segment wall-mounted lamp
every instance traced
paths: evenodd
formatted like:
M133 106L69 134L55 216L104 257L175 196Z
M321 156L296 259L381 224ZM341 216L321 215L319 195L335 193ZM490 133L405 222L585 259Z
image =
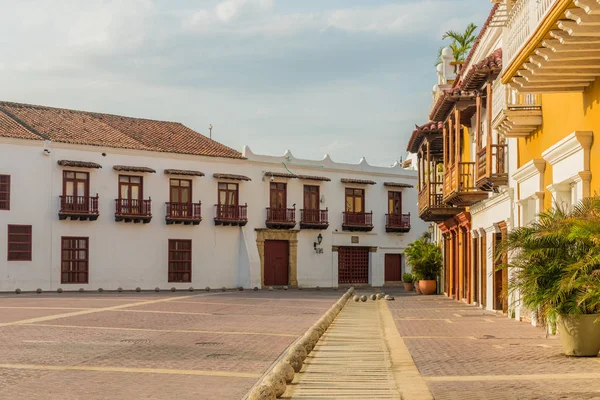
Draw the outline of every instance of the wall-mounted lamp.
M321 234L320 233L317 237L317 241L315 242L314 243L314 248L318 247L317 246L317 245L321 245L323 238Z

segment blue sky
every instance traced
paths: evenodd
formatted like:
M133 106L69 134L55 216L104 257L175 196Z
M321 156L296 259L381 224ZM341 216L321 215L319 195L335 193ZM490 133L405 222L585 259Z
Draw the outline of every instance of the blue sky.
M434 62L443 32L449 29L462 29L470 22L483 23L491 7L490 1L478 0L119 0L23 0L19 2L0 0L0 47L0 99L5 100L144 117L179 121L204 134L212 123L214 138L239 150L247 143L254 152L278 155L289 149L298 157L319 158L328 152L335 161L358 162L363 156L373 165L390 165L404 154L404 147L414 125L426 122L432 87L436 82Z

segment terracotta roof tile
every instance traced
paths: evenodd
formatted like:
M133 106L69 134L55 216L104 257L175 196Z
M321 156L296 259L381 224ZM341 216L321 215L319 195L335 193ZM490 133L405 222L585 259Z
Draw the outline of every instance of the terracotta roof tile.
M177 122L160 121L81 111L24 104L5 102L0 102L0 111L26 130L57 142L87 145L196 155L243 159L241 153L208 138L196 132ZM15 137L11 133L0 129L0 136L6 136Z
M214 175L213 173L213 177L217 179L235 180L242 181L251 181L251 179L250 178L246 176L233 174L215 173Z
M61 166L73 167L86 168L94 168L99 169L103 167L99 164L94 162L79 161L69 160L60 160L56 163Z
M349 178L342 178L341 181L342 183L357 184L361 184L376 185L376 182L371 180L364 180Z
M456 101L462 99L469 99L474 98L478 95L476 91L471 91L463 90L460 88L452 88L448 90L445 90L433 107L429 117L431 118L429 119L436 122L440 121L444 121L451 110Z
M384 182L384 186L389 187L409 188L414 188L414 185L404 183L388 182Z
M407 145L407 151L411 153L417 153L419 148L425 137L425 135L432 134L437 134L443 132L443 122L439 121L430 121L420 126L416 125L416 129L413 131L411 136Z
M298 175L298 178L301 179L305 180L324 181L331 181L331 179L327 177L318 176L302 175Z
M152 173L156 173L156 170L153 169L148 167L130 166L120 165L117 165L113 166L113 169L117 171L131 172Z
M298 178L298 175L292 174L293 173L274 172L265 172L264 175L267 176L271 177L290 178Z
M45 139L33 133L21 125L8 115L6 114L0 109L0 137L6 137L22 139L39 140Z
M489 76L496 77L502 71L502 49L499 48L478 63L473 65L465 76L460 85L461 89L466 90L477 90L481 89L482 85L487 81Z
M188 170L170 169L166 169L165 168L164 173L170 175L178 175L193 176L197 176L201 177L206 175L202 172L200 171Z

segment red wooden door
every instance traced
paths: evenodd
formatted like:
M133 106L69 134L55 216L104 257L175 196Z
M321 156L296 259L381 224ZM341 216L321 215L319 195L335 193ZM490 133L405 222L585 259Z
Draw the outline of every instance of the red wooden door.
M385 254L385 282L398 282L402 280L401 255L402 254Z
M338 283L343 284L369 284L369 279L368 267L369 261L369 249L365 247L339 247L338 252Z
M264 247L264 284L267 286L276 286L288 285L289 279L289 241L266 240Z

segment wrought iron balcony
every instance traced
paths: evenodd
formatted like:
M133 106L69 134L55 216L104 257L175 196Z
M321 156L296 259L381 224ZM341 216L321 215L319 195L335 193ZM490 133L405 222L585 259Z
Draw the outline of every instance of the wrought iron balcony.
M342 230L347 231L361 231L368 232L373 230L373 225L372 220L373 212L343 212L343 219Z
M477 179L476 186L482 190L487 191L497 191L498 187L508 184L507 155L507 144L501 144L499 145L490 145L480 150L477 154Z
M216 204L216 214L214 220L216 225L244 226L248 223L247 214L247 204L243 205L232 205Z
M461 207L469 206L483 200L488 197L488 193L479 189L475 184L475 172L476 162L459 162L452 165L447 168L444 177L444 186L443 201L451 205Z
M295 208L272 208L270 207L266 209L267 213L266 226L273 229L290 229L295 227L296 223L295 216L296 212Z
M72 220L88 220L93 221L97 220L99 215L98 206L99 198L97 193L96 196L79 196L65 195L59 196L60 207L59 208L59 220L64 220L68 218Z
M166 202L166 223L170 224L199 225L202 219L201 214L201 202L195 203Z
M323 210L315 209L302 209L301 212L300 229L327 229L329 225L328 220L328 209Z
M409 232L411 227L410 213L406 214L401 214L397 215L393 214L386 214L386 232L390 233L393 232Z
M115 221L119 222L119 221L139 223L139 222L148 223L150 222L152 217L151 208L151 199L146 200L140 199L116 199L115 202L116 206L115 215Z
M419 217L423 220L429 222L440 222L445 220L464 211L464 208L454 207L443 202L443 182L431 182L424 185L424 187L420 190L418 199L419 213Z

